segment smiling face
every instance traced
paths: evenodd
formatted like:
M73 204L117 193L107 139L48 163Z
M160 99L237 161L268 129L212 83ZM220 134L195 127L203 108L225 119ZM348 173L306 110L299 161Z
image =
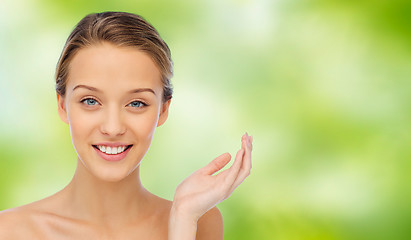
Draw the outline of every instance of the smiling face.
M117 181L122 179L138 168L151 143L156 127L164 123L167 118L170 101L162 102L163 89L160 72L150 56L136 48L115 46L109 43L101 43L80 50L71 61L65 96L57 95L60 119L69 124L73 144L81 163L94 175L101 179L108 181Z

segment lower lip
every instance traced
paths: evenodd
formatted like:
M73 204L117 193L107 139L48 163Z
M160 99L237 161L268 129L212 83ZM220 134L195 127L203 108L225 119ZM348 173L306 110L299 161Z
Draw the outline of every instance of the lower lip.
M131 146L123 152L119 154L107 154L102 152L94 147L93 148L97 153L100 157L107 161L113 161L111 162L119 161L125 158L128 153L132 147L133 146Z

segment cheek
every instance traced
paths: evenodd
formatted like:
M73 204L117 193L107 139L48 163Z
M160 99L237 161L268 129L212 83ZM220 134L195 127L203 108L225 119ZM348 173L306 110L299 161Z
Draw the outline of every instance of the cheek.
M143 114L139 116L134 117L129 126L129 130L130 129L138 135L140 139L145 140L150 140L150 142L152 138L157 125L158 120L158 116L156 112L154 111L149 114Z
M95 122L96 121L92 121L93 117L88 114L86 114L78 109L72 108L68 113L69 122L73 143L86 139L83 137L88 134L93 127L93 122Z

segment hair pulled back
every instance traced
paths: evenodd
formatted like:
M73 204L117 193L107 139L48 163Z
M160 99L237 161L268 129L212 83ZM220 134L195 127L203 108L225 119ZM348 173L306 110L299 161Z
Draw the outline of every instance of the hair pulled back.
M173 64L171 58L171 53L169 48L154 27L140 16L135 14L123 12L101 12L87 15L79 22L69 36L66 42L56 68L56 91L60 96L65 96L70 63L77 52L83 48L104 42L108 42L117 46L134 47L148 54L154 61L161 72L163 88L163 102L172 98L173 89L170 81L173 75Z

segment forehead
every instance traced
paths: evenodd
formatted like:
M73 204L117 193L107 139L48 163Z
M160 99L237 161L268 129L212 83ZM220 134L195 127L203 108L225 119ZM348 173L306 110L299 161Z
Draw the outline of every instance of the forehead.
M156 64L148 54L133 47L121 47L115 46L109 43L101 43L83 48L76 53L71 62L69 68L69 72L67 85L73 86L77 84L90 84L104 89L105 87L109 89L115 86L121 87L143 87L158 88L162 89L161 74Z

